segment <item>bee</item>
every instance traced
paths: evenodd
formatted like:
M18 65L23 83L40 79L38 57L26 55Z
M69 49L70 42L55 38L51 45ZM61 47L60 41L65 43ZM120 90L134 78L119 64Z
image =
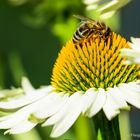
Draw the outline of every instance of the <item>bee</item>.
M80 26L77 28L74 34L72 39L74 43L81 43L81 42L84 38L88 38L90 35L94 34L102 38L106 41L110 35L111 34L111 30L107 25L106 27L105 23L93 20L93 19L78 15L75 15L73 16L81 20Z

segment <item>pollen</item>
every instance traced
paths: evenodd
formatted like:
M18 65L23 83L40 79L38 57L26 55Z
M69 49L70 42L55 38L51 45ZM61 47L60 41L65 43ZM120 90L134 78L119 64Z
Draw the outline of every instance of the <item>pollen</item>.
M102 38L98 36L92 35L87 39L83 39L82 43L80 44L75 44L72 40L68 41L64 47L62 48L54 65L51 81L52 86L58 91L66 92L71 93L78 91L85 91L90 88L93 87L98 89L99 88L104 88L105 90L109 87L113 87L116 86L121 83L126 83L137 80L140 78L140 65L124 65L123 62L127 59L119 55L120 51L120 49L125 48L130 48L129 44L124 38L119 35L112 33L109 37L107 41L106 41Z

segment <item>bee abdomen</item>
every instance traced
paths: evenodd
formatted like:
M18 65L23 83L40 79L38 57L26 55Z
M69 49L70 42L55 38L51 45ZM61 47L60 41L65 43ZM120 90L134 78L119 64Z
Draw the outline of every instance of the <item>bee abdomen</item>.
M78 42L82 42L80 41L87 36L89 32L89 30L87 29L83 30L82 28L78 28L74 34L73 37L73 39L72 39L74 43Z

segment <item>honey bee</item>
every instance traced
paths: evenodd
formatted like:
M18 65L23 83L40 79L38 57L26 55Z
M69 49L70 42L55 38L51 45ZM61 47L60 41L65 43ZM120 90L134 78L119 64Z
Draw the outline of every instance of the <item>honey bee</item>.
M96 21L92 19L78 15L75 15L73 16L81 20L80 26L77 29L74 34L72 39L74 43L81 43L81 42L84 38L88 38L91 34L94 34L102 38L106 41L110 35L111 33L111 29L102 22Z

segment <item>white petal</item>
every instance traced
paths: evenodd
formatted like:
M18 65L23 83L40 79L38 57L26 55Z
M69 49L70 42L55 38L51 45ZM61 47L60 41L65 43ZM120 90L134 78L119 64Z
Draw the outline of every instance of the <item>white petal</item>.
M38 89L34 89L34 88L31 84L29 80L25 77L23 77L22 80L22 86L23 90L25 93L26 94L34 94L36 92L47 92L47 93L53 90L53 88L50 84L50 86L44 86Z
M130 64L128 65L133 64L140 64L140 38L131 38L132 41L133 42L128 44L130 45L132 49L125 48L121 49L121 51L120 55L128 57L127 58L127 60L123 62L125 63L123 64Z
M130 45L132 49L129 49L134 53L139 54L140 52L140 48L139 44L128 43L130 44L128 45ZM138 56L138 55L137 54L137 56Z
M140 80L135 81L137 82L132 82L120 84L119 87L122 87L120 86L124 87L124 86L128 89L132 90L134 92L140 92Z
M131 37L131 41L135 44L140 44L140 38Z
M29 94L21 97L22 98L17 99L7 102L0 102L0 109L15 109L26 105L36 101L36 100L40 100L39 99L44 97L45 95L46 97L46 93L41 93L43 92L39 93L37 92L33 94Z
M132 43L129 45L133 45L132 48L138 50L136 51L140 51L140 45L139 47L140 43L140 38L136 38L132 37L131 38Z
M38 94L41 92L48 94L49 93L53 92L54 88L50 85L46 86L42 86L41 88L35 90L39 93Z
M0 123L0 128L7 129L5 128L10 128L16 125L29 117L29 115L37 111L38 110L39 110L43 107L46 102L46 100L49 96L52 97L53 97L57 94L55 93L50 93L52 94L48 94L48 96L44 96L44 98L42 98L39 100L35 102L20 109L16 112L13 114L6 117L2 118L2 121Z
M16 98L22 96L24 94L22 89L20 88L13 88L11 89L6 89L0 90L0 100L1 98L4 99L2 98L6 99L4 98L10 99L14 99L15 96ZM2 100L1 99L1 101L2 101Z
M26 94L30 94L31 93L35 90L28 79L25 77L23 77L21 83L22 81L21 85L22 83L22 87Z
M128 64L129 65L134 64L134 60L126 60L122 63L124 64Z
M104 89L100 88L99 89L97 92L98 93L94 93L97 94L96 98L91 107L88 111L87 114L87 116L92 117L93 116L101 110L106 100L106 94Z
M6 117L6 120L0 122L0 129L7 129L12 127L20 123L27 118L28 118L28 114L24 112L17 112L13 114Z
M110 2L104 6L102 6L99 10L98 8L99 13L101 11L105 12L104 11L106 12L107 9L117 4L119 2L115 0L114 0ZM113 8L113 10L114 10L114 9ZM109 11L110 11L110 10L109 9ZM108 12L108 11L107 10L107 12Z
M108 3L103 5L102 7L101 5L101 9L100 7L98 11L102 13L106 13L111 11L115 11L127 4L127 3L131 1L129 0L113 0L109 2Z
M94 5L89 5L85 8L88 10L93 10L97 8L98 6L98 4L92 4Z
M34 123L27 120L25 120L23 121L17 125L11 128L5 132L5 134L10 133L11 134L15 134L24 133L29 131L38 124L36 123Z
M114 103L117 105L118 109L129 109L129 107L126 102L123 98L121 92L120 94L120 90L116 87L112 88L109 88L108 91L108 95L109 93L112 99L113 101L114 99Z
M68 113L69 112L69 108L70 110L72 106L73 109L76 109L75 106L74 107L76 101L78 101L81 96L81 92L75 92L77 93L73 93L73 95L71 95L66 103L60 110L60 111L48 119L42 126L45 126L52 125L63 119ZM80 106L79 104L78 106Z
M83 107L82 108L82 112L85 113L90 107L96 98L97 94L97 93L94 88L91 88L87 90L84 94L82 98L83 98L83 104L82 102Z
M131 83L130 87L129 85L128 87L127 84L126 84L119 86L119 89L122 94L122 97L129 103L135 106L135 107L140 108L140 90L138 90L140 86L136 84L135 89L134 88Z
M52 115L58 111L59 109L63 107L68 99L69 94L66 94L62 96L60 94L56 94L59 95L53 99L49 100L51 99L49 98L46 100L46 104L42 105L44 106L42 107L37 111L33 114L38 118L43 119L48 117Z
M108 119L109 120L110 120L114 117L119 113L121 112L118 110L118 106L116 105L109 92L106 91L107 98L106 99L105 105L103 106L103 110L105 114Z
M20 97L20 98L7 102L0 102L0 109L8 110L12 109L16 109L29 104L41 99L42 98L46 96L51 92L52 92L53 89L52 86L45 86L47 87L43 87L39 89L32 91L32 93L28 94L25 95Z
M67 109L68 109L64 117L55 124L51 133L51 137L57 137L65 133L73 124L79 116L81 114L82 108L82 95L77 99L73 100L73 103L70 105L69 105Z
M0 122L8 119L11 114L8 114L10 115L0 117Z
M136 64L140 64L140 53L138 58L137 56L134 60Z
M100 18L103 19L111 18L116 12L115 10L113 11L109 11L111 12L104 13L100 15Z
M59 97L57 96L61 96L60 95L54 92L52 93L51 93L46 96L43 97L45 98L42 98L39 100L27 106L26 106L18 111L23 112L24 112L28 114L32 114L36 112L37 112L43 108L44 108L45 105L49 103L47 102L51 102L47 99L54 100L52 99Z
M121 50L121 55L124 56L125 56L131 59L139 56L140 54L140 52L137 51L132 49L124 48L122 49ZM132 46L132 45L131 44L131 46Z
M98 2L102 0L83 0L83 3L87 4L87 5L99 3Z

